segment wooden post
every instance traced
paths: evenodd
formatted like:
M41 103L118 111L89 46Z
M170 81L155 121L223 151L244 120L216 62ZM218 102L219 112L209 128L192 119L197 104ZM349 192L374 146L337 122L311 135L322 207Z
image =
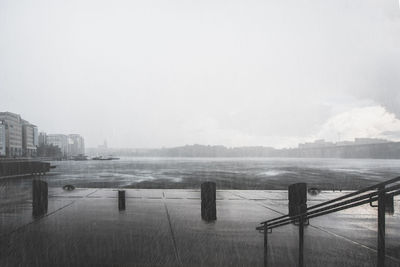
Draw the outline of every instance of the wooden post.
M118 190L118 207L120 211L125 210L125 190Z
M32 200L33 211L32 213L34 217L42 216L43 215L47 212L48 206L48 185L46 182L39 180L33 180L32 187L32 193L33 191Z
M203 220L208 221L212 221L217 219L216 216L216 184L213 182L206 182L202 184L201 185L201 216Z
M299 224L299 261L298 265L299 267L303 267L304 265L304 220L303 215L300 219Z
M268 265L268 252L267 254L268 250L268 225L266 222L264 225L264 267L267 267Z
M296 216L307 212L307 183L297 183L295 184L291 184L288 189L289 209L289 216ZM304 229L305 217L301 216L296 222L298 222L299 230L299 244L298 267L304 267Z
M377 267L381 267L385 266L385 224L386 196L385 192L381 192L378 196L378 248L378 252ZM384 186L378 189L383 191Z
M307 184L305 183L295 183L297 184L293 184L289 185L288 191L289 209L289 215L291 216L295 216L306 212L307 208Z

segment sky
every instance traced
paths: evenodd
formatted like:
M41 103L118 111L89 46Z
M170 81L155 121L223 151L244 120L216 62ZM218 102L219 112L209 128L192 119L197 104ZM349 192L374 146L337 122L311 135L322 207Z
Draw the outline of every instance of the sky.
M197 144L213 145L293 147L302 142L324 139L336 142L360 137L383 138L400 141L400 9L398 0L234 0L230 1L214 0L191 1L175 0L106 1L102 0L0 0L0 110L17 113L47 133L78 133L85 137L86 147L96 147L106 140L111 147L153 148Z

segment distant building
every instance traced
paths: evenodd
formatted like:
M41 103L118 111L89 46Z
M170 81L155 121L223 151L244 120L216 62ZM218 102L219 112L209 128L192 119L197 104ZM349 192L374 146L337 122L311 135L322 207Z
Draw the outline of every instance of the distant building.
M336 146L345 146L354 145L354 142L350 141L340 141L336 143Z
M71 157L76 156L81 154L85 154L85 149L84 138L78 134L71 134L67 135L61 134L47 134L42 132L39 136L39 143L44 144L53 145L59 147L64 157Z
M5 123L4 125L2 121L0 121L0 157L5 157L6 155L6 140L5 135L6 137L6 128Z
M68 135L68 156L76 156L82 154L82 155L86 153L85 152L84 138L78 134L72 134Z
M107 149L108 147L107 142L105 139L103 145L99 145L98 148L101 149Z
M0 157L19 157L23 156L28 157L35 157L37 154L37 148L38 146L47 144L56 146L60 148L61 152L64 157L76 156L85 153L84 138L78 134L72 134L68 135L60 134L50 134L48 135L44 132L38 133L38 127L21 118L20 115L9 112L0 112Z
M32 157L36 156L36 152L38 144L38 131L37 126L34 125L29 123L28 121L22 120L22 139L23 155L27 157Z
M301 149L308 148L314 148L329 147L334 146L334 143L330 142L327 142L323 139L319 139L321 140L317 140L312 143L308 143L300 144L297 146Z
M47 144L51 144L60 148L62 153L65 157L69 155L69 147L68 136L63 134L48 134L46 138Z
M375 144L388 143L389 141L384 139L372 138L355 138L354 144L355 143L356 145L371 144Z
M102 145L98 145L94 150L91 151L93 151L95 155L101 155L110 154L111 149L110 151L108 148L107 142L105 139Z
M38 142L39 146L47 144L47 136L45 132L40 132L38 138Z
M375 144L379 144L388 143L389 141L384 139L372 138L355 138L355 140L353 141L340 141L335 143L331 142L326 142L322 139L314 141L315 142L309 143L299 144L298 147L299 149L312 148L323 148L337 146L339 147L344 146L364 145Z
M21 157L23 154L23 149L22 126L22 120L20 115L9 112L0 112L0 120L4 126L5 130L5 149L7 157Z

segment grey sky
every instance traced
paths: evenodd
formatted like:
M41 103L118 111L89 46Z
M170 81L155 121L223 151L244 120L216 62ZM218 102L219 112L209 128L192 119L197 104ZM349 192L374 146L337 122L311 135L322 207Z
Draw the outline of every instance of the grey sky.
M153 147L192 144L221 144L231 146L253 145L292 146L299 142L320 138L334 141L359 137L388 137L400 140L400 13L398 0L360 0L222 1L124 1L118 0L108 1L90 0L46 1L0 0L0 110L16 112L48 133L81 133L85 138L88 146L96 146L106 139L111 147Z

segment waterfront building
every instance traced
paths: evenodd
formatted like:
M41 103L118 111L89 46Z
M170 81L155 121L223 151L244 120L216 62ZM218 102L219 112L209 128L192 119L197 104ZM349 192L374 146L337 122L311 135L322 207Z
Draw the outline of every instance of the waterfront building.
M324 148L338 146L348 146L361 145L382 144L388 143L391 142L385 139L373 138L355 138L354 141L341 141L334 143L330 142L326 142L324 139L313 141L315 142L309 143L299 144L298 147L299 149L320 148Z
M334 146L334 143L330 142L326 142L324 139L319 139L321 140L317 140L311 143L309 143L299 144L298 147L300 149L315 148L330 147Z
M389 141L385 139L373 138L355 138L354 144L355 143L357 145L375 144L377 144L388 143Z
M85 151L84 138L78 134L69 134L68 137L69 141L68 148L68 155L71 156L76 156L85 154Z
M108 145L106 140L104 140L103 144L97 146L97 148L94 148L94 152L93 150L94 155L98 156L99 155L107 155L112 154L111 150L108 149Z
M47 144L51 144L60 148L62 153L64 157L67 157L69 154L69 147L68 136L63 134L48 134L46 138Z
M103 143L103 144L98 146L98 149L108 149L107 141L105 139Z
M47 136L45 132L40 132L38 138L38 142L39 146L46 145L47 143Z
M2 121L0 121L0 157L5 157L6 155L6 141L5 136L6 132L5 123L4 125Z
M340 142L336 142L336 146L347 146L354 145L354 142L350 141L338 141Z
M5 150L6 156L11 157L21 157L23 154L23 149L22 126L22 120L20 115L9 112L0 112L0 120L4 126L5 130Z
M36 156L36 152L38 144L38 131L37 126L34 125L29 123L28 121L22 120L22 137L23 155L27 157L31 157Z

